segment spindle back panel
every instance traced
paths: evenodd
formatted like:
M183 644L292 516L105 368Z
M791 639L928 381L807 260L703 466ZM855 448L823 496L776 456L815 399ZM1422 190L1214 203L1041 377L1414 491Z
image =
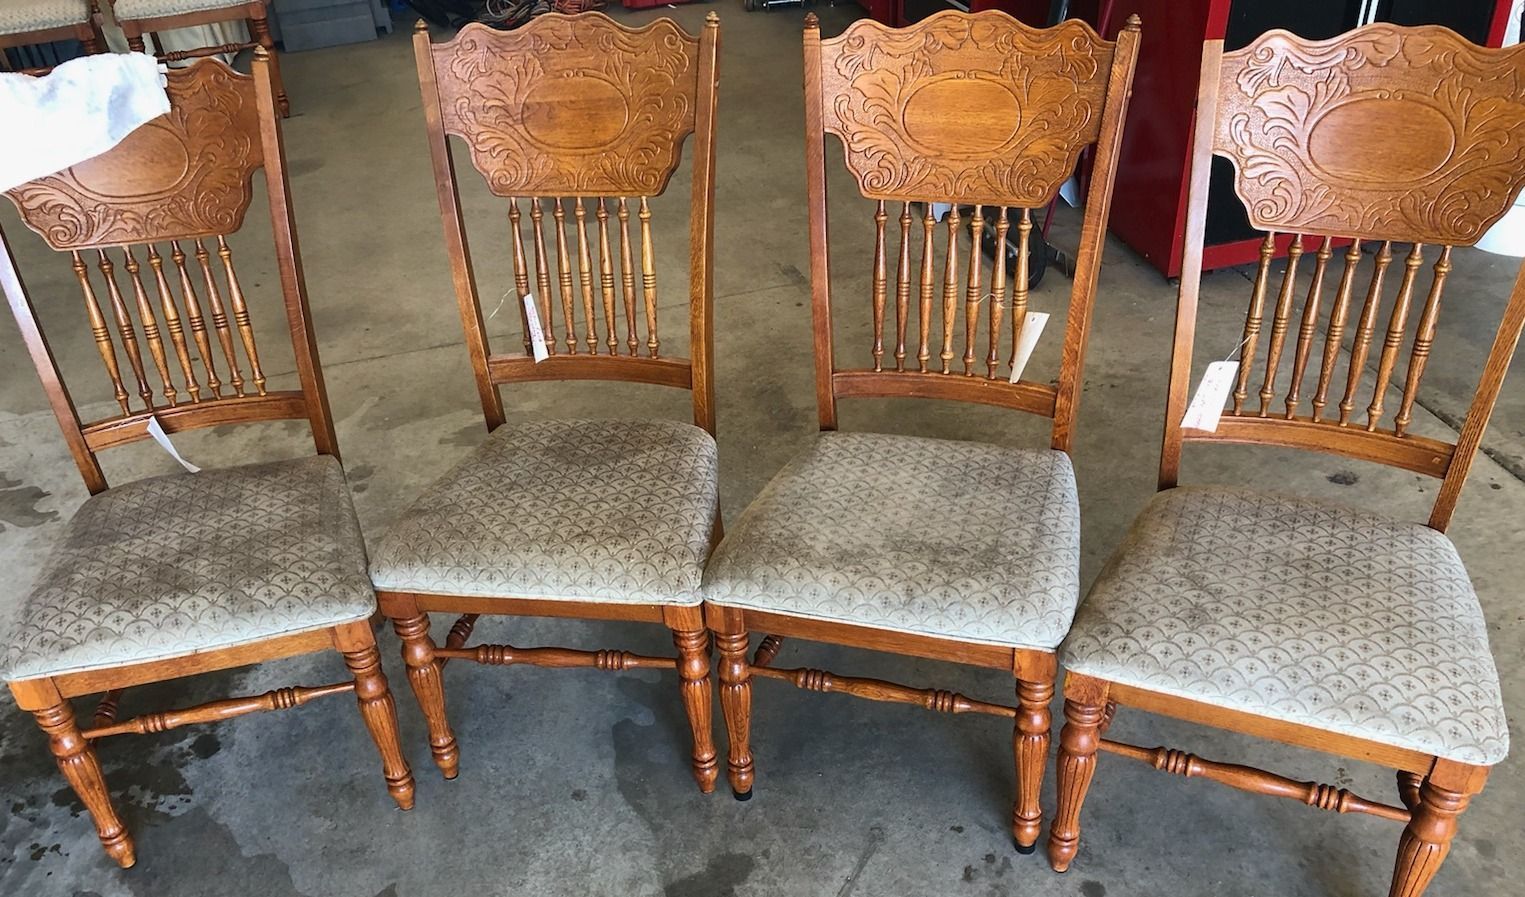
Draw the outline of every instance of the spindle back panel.
M807 16L805 43L806 101L818 403L822 428L834 428L838 396L908 396L976 402L1023 410L1054 418L1054 447L1069 446L1121 130L1137 51L1140 23L1130 18L1116 42L1104 41L1085 23L1072 19L1050 29L1034 29L1003 13L945 11L904 29L893 29L862 19L835 38L821 40L815 16ZM1065 349L1057 383L1007 382L1028 309L1028 252L1033 213L1055 195L1088 145L1096 149L1069 313L1062 330ZM830 270L826 215L825 136L840 137L847 168L863 196L873 201L874 253L871 296L873 323L872 365L865 369L838 368L831 343ZM976 234L988 223L999 243L1009 236L1020 246L1013 266L1002 252L986 264L977 241L959 237L966 222ZM944 221L933 220L933 202L954 206ZM989 317L981 337L980 316Z
M470 24L449 42L430 43L425 27L415 31L415 46L445 231L460 311L489 428L505 419L497 384L518 380L605 379L650 383L693 390L696 423L713 430L711 301L712 277L715 63L718 50L718 18L711 15L700 38L690 36L666 18L632 30L598 13L575 15L547 14L510 33ZM532 294L550 359L535 363L527 313L518 309L524 337L522 354L493 353L486 334L448 136L460 138L491 193L506 200L514 300ZM664 193L689 135L695 135L690 225L690 359L663 352L657 317L659 299L650 198Z
M88 424L81 421L24 289L7 244L3 255L5 292L88 487L97 492L107 487L95 455L98 450L146 438L149 418L157 418L166 432L256 420L309 419L319 452L337 452L310 326L266 54L257 50L253 76L241 75L215 59L168 71L170 112L141 126L106 153L7 191L23 220L54 249L68 255L91 332L118 407L116 413ZM240 229L252 195L252 174L265 168L277 260L301 388L271 391L256 341L249 303L228 237Z
M1463 429L1455 441L1416 435L1411 429L1420 386L1433 350L1448 277L1459 258L1453 248L1474 243L1507 210L1525 183L1525 51L1476 48L1445 28L1378 25L1315 44L1273 31L1237 53L1222 54L1221 42L1210 42L1205 53L1186 251L1160 484L1175 484L1183 441L1219 441L1284 445L1373 461L1444 479L1431 524L1444 528L1495 400L1525 314L1525 290L1515 287ZM1205 175L1212 153L1234 162L1236 192L1264 237L1237 350L1240 366L1222 419L1214 432L1184 429L1206 207Z

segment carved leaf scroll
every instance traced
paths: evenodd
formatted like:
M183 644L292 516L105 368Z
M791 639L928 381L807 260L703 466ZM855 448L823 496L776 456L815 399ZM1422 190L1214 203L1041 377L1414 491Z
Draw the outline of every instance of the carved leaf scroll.
M1443 28L1375 25L1329 41L1299 46L1287 32L1272 31L1247 47L1224 57L1220 85L1221 102L1214 148L1237 166L1236 189L1256 228L1426 243L1471 244L1508 209L1525 180L1525 50L1483 50Z
M599 14L565 15L547 14L518 30L503 33L480 25L465 27L455 39L433 46L445 131L465 139L474 165L497 196L554 195L611 196L660 194L677 165L683 140L694 128L698 41L664 18L635 31Z
M217 63L200 63L168 72L171 112L144 124L109 151L56 174L34 180L7 191L27 225L41 234L53 249L63 250L229 234L239 229L252 195L251 173L263 164L259 117L253 80Z
M1044 204L1071 173L1082 148L1097 139L1113 49L1087 26L1074 20L1041 32L1006 16L976 15L948 11L908 28L894 31L865 18L821 45L826 130L843 138L847 164L865 197L1031 206Z

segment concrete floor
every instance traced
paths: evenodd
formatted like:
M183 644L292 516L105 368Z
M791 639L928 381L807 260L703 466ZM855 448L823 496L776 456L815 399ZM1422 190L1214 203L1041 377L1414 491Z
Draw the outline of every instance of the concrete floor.
M356 713L344 702L103 745L100 759L138 846L139 866L126 873L109 864L30 720L0 700L0 895L373 896L462 894L869 895L1345 895L1385 893L1398 827L1174 778L1107 757L1091 794L1081 855L1065 877L1011 850L1007 826L1013 780L1009 730L989 717L952 717L757 684L754 741L760 777L751 803L697 794L688 775L683 718L672 676L450 667L449 696L463 755L460 779L443 783L430 763L424 731L389 634L383 645L419 790L413 812L394 810ZM376 43L283 57L294 112L285 129L310 291L347 467L365 529L376 535L410 497L484 437L449 287L406 28ZM814 431L798 67L799 12L747 14L725 6L718 235L717 324L723 508L733 518ZM1084 579L1091 579L1153 487L1174 290L1115 241L1103 269L1076 459L1084 516ZM84 494L8 316L0 324L0 562L8 573L0 613L9 614ZM1525 485L1515 476L1525 455L1525 389L1512 382L1452 531L1483 597L1512 715L1525 711L1525 615L1519 535ZM1188 481L1235 481L1328 495L1421 519L1436 486L1417 477L1326 458L1223 448L1188 455ZM1462 252L1416 426L1438 433L1461 415L1513 271L1510 261ZM1513 894L1525 854L1525 784L1517 751L1469 811L1434 894ZM1331 782L1392 801L1390 772L1129 711L1116 721L1117 736ZM0 215L47 320L76 322L58 344L89 417L108 409L67 269L2 206ZM1039 423L991 409L870 400L843 406L843 427L1041 445ZM836 171L837 268L843 358L867 358L868 209ZM991 701L1011 698L1008 677L947 665L792 643L784 661L956 689ZM515 415L685 415L683 397L651 388L575 385L510 390ZM131 692L125 713L336 677L339 660L320 656ZM479 634L496 641L665 651L667 634L655 627L515 619L481 624ZM189 434L177 440L185 454L208 465L300 452L306 431L294 425ZM1234 345L1247 286L1242 270L1210 274L1201 328L1204 364ZM681 349L684 168L658 214L668 249L661 259L669 347ZM466 207L487 230L475 245L486 295L508 287L500 210L476 189ZM106 456L118 480L175 468L147 445ZM239 244L246 286L274 286L269 250L248 238ZM280 321L271 306L256 309L266 354L278 353ZM1069 281L1051 273L1034 302L1061 311ZM493 319L501 345L516 345L516 315ZM662 10L695 30L708 6ZM1046 339L1030 371L1054 371L1054 340ZM827 34L844 27L850 11L821 9ZM1053 239L1073 243L1077 215L1065 212Z

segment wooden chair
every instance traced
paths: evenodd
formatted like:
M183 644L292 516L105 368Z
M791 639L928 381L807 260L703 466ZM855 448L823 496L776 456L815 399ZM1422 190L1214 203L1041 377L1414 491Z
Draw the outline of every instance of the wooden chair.
M1415 434L1410 427L1455 246L1472 244L1507 209L1525 181L1525 49L1483 50L1438 27L1405 28L1378 23L1317 44L1277 31L1227 55L1220 40L1204 45L1189 208L1158 492L1083 602L1061 656L1067 670L1056 818L1048 841L1051 863L1062 872L1077 854L1079 813L1101 750L1144 761L1164 771L1405 823L1390 894L1413 897L1424 891L1448 850L1459 815L1507 750L1508 734L1482 612L1457 552L1445 535L1525 320L1525 277L1514 286L1467 415L1454 442ZM1215 154L1235 163L1236 187L1254 225L1267 233L1248 310L1231 406L1213 432L1184 428L1201 273L1210 163ZM1370 461L1441 480L1427 527L1316 501L1229 488L1177 486L1182 445L1189 442L1284 446ZM1119 704L1396 768L1400 805L1383 804L1329 785L1294 781L1249 767L1214 763L1177 750L1139 748L1102 737ZM1269 261L1278 249L1289 256L1278 287ZM1355 270L1371 246L1377 247L1369 279ZM1343 385L1334 369L1349 343Z
M82 422L6 245L0 256L0 282L90 496L75 515L33 589L0 668L20 707L35 716L65 777L90 812L107 853L124 867L134 864L134 844L110 801L93 743L111 735L148 733L305 704L326 695L355 692L365 724L380 750L388 791L404 810L413 803L414 783L397 738L395 710L372 634L375 599L366 576L364 548L340 463L304 287L267 55L260 49L250 78L210 59L168 74L171 112L142 126L106 154L8 191L23 220L55 250L68 253L81 288L89 324L120 410L92 423ZM212 426L286 419L308 421L317 451L315 457L144 479L109 489L96 455L102 450L143 440L154 419L169 433ZM282 292L292 338L298 389L269 389L255 341L249 309L226 236L240 229L258 168L264 168ZM292 687L117 721L118 700L123 688L329 649L340 651L352 679L314 687ZM92 723L81 729L69 701L104 691Z
M1117 152L1139 37L1139 22L1131 19L1113 44L1077 20L1037 31L1000 12L943 12L903 30L864 20L823 42L814 15L807 16L804 35L808 187L819 441L772 480L717 550L705 577L706 616L720 652L721 700L729 737L729 778L737 797L749 796L755 772L749 744L752 676L783 680L801 688L911 704L943 712L981 712L1014 719L1018 791L1012 831L1024 853L1035 845L1040 824L1039 791L1048 745L1057 648L1078 599L1078 508L1069 454ZM959 205L970 205L976 234L990 213L1005 240L1006 209L1041 207L1069 176L1083 146L1097 146L1057 384L1008 381L1007 337L1015 347L1027 310L1029 212L1018 217L1017 271L1009 272L1002 252L987 282L978 239L971 242L962 280ZM848 169L875 210L872 369L843 369L834 355L825 168L827 131L842 139ZM982 403L1052 418L1050 449L1040 450L836 430L839 397L902 396ZM784 635L1000 669L1016 676L1018 707L1000 706L952 693L771 665ZM946 226L912 210L912 201L953 203ZM749 629L771 632L748 663ZM944 264L938 273L935 231L946 230ZM976 337L988 290L988 344ZM919 266L910 248L917 230L923 235ZM898 255L885 230L899 222ZM886 334L885 305L894 307L893 334Z
M80 41L88 55L102 52L103 44L95 25L91 4L86 0L3 0L0 4L0 58L6 48L34 45L53 41L73 39ZM45 69L22 69L22 71L45 71Z
M279 60L268 23L267 0L106 0L131 49L146 53L145 35L149 35L155 42L154 55L167 63L235 52L261 46L267 51L277 104L282 117L289 117L289 103L280 72ZM155 33L173 29L240 21L247 25L250 40L200 48L165 51L159 45Z
M458 747L446 715L441 670L452 658L486 664L599 669L676 668L693 738L693 773L703 791L712 791L719 772L711 730L710 665L699 590L703 565L719 532L714 412L712 308L717 16L711 12L698 39L664 18L633 31L600 14L547 14L510 33L471 23L450 41L432 45L423 22L414 39L437 191L461 320L489 435L482 446L425 491L373 551L371 570L383 610L401 638L411 684L427 719L433 756L447 779L459 772ZM534 293L548 356L537 364L528 326L522 353L495 354L488 343L456 181L450 135L463 139L491 194L507 199L516 301ZM637 382L691 390L694 423L634 420L507 422L498 386L512 382L589 379ZM693 135L689 299L691 359L665 354L657 331L657 287L650 197L664 193L687 136ZM671 628L679 658L601 651L465 644L481 614L661 622ZM430 612L460 613L443 648L430 639ZM596 260L587 232L596 220ZM554 244L555 275L547 260Z

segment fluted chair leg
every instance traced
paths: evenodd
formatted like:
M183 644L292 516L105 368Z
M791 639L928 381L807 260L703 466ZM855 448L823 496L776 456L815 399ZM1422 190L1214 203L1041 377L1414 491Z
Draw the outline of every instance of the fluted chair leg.
M106 786L102 769L91 745L82 735L70 705L65 699L56 704L33 712L36 722L48 737L50 749L60 770L91 816L99 838L107 854L122 868L132 867L135 862L134 844L111 802Z
M1057 774L1058 805L1048 841L1048 854L1052 868L1059 872L1067 871L1077 852L1080 832L1079 820L1082 806L1095 771L1097 756L1101 741L1100 731L1106 711L1105 694L1087 695L1084 689L1073 689L1067 685L1064 710L1066 723L1061 732Z
M403 755L399 737L395 703L381 667L379 651L367 620L335 628L335 643L355 681L355 692L361 715L380 753L388 791L401 809L411 809L414 802L415 783L410 768Z
M713 689L710 676L709 635L703 624L702 612L698 607L674 609L687 612L686 619L670 621L674 643L678 651L678 669L682 699L692 734L692 769L695 780L703 793L712 793L718 780L718 762L713 733L712 706Z
M402 643L402 653L410 686L425 717L429 733L431 752L435 762L446 779L453 779L459 774L459 748L446 714L441 665L435 655L436 646L429 634L429 618L425 613L410 618L394 620L393 626Z
M1050 741L1051 715L1049 705L1054 693L1053 680L1035 682L1018 679L1017 685L1018 709L1014 727L1013 742L1016 765L1017 795L1013 811L1012 832L1016 849L1023 854L1034 853L1042 825L1041 790Z

